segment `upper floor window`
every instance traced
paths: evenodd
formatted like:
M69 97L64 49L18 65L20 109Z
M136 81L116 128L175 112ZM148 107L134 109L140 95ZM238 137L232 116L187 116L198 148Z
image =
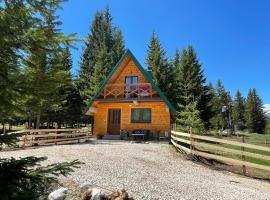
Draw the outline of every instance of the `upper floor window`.
M125 80L125 84L138 84L138 76L126 76Z
M125 97L128 98L135 98L137 97L138 87L138 76L126 76L125 78L126 90Z

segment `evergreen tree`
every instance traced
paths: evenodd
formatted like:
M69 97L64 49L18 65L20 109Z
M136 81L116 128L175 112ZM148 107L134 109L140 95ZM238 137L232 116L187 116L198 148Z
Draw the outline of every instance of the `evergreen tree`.
M238 130L244 130L245 128L245 100L242 96L239 90L236 93L235 99L233 103L233 115L234 123L236 126Z
M108 6L105 11L98 11L95 16L90 28L90 32L85 42L85 48L82 55L80 67L78 75L79 75L78 82L77 82L79 90L85 104L87 104L92 97L93 97L100 85L111 70L114 65L118 62L120 58L123 54L125 48L122 34L119 28L114 27L112 23L112 18Z
M203 131L204 127L204 126L200 118L200 112L197 108L197 103L198 102L194 101L189 103L185 106L179 105L181 107L180 111L177 112L177 118L176 120L177 122L180 126L183 131L189 132L190 128L192 128L192 132L195 133L200 133Z
M180 65L179 70L176 71L176 77L177 75L176 84L177 91L175 92L177 101L179 105L183 106L187 105L191 102L196 101L197 103L197 108L200 112L200 117L204 124L207 129L209 121L211 108L210 109L209 105L210 98L208 89L205 83L206 79L203 72L202 66L199 61L197 57L196 53L192 46L188 46L188 47L183 49L182 54L180 60Z
M254 133L264 133L266 126L266 118L264 114L262 101L258 95L255 89L255 88L251 89L250 88L247 98L245 108L246 125L249 132Z
M218 80L216 88L212 93L213 97L211 101L212 107L212 111L213 115L211 119L210 120L211 127L217 130L223 130L227 128L227 121L226 116L224 112L222 112L222 107L226 106L229 107L230 107L231 99L229 92L226 91L221 81L219 80Z
M153 33L150 39L149 46L148 44L147 56L146 61L148 69L152 73L153 77L153 79L155 82L170 100L172 100L174 94L172 93L174 76L173 75L173 69L172 65L170 65L166 56L166 52L164 48L162 46L158 37L155 33Z
M38 7L38 1L33 1L31 5L24 3L20 1L5 1L0 3L0 64L1 68L0 73L0 119L3 125L7 121L8 121L14 118L18 113L20 106L19 102L21 94L23 91L22 76L20 68L20 64L23 59L24 52L27 46L32 39L31 35L27 35L27 33L36 21L38 20L34 14L40 11L36 8Z
M175 54L172 60L171 61L171 78L170 80L172 84L172 86L169 92L170 92L171 101L175 108L179 107L178 106L178 97L179 97L178 93L180 88L178 88L179 79L180 67L180 54L178 49L176 49Z
M30 92L31 88L27 85L23 84L23 75L21 71L26 57L32 57L31 62L27 62L28 65L37 64L44 67L39 69L45 69L44 64L48 58L45 52L53 46L44 44L44 38L49 37L52 32L45 33L46 27L44 21L48 21L54 8L58 8L61 1L42 1L34 0L30 1L14 0L7 0L0 3L0 64L1 68L0 73L0 115L2 119L11 117L15 111L19 112L22 98L26 91ZM76 161L71 162L54 164L46 166L40 166L40 162L46 160L45 156L41 158L31 157L17 159L13 158L9 159L0 159L0 189L1 199L39 199L46 192L49 185L56 181L56 177L60 175L66 175L71 172L73 167L77 167L80 163ZM0 148L3 144L8 145L14 144L20 134L13 134L9 135L0 133ZM50 37L51 41L68 44L70 38L65 36L60 32L58 36ZM38 61L33 59L38 57ZM34 71L37 75L38 70Z
M55 14L59 6L56 1L51 3L47 6L48 12L43 14L44 21L41 26L36 28L32 33L35 36L42 48L37 48L37 43L30 43L27 52L29 56L25 64L26 66L24 70L25 83L28 87L26 93L25 106L28 111L32 112L35 117L36 115L36 128L39 129L42 113L50 111L56 112L60 110L65 102L66 95L63 91L65 86L69 85L71 82L70 68L66 71L63 61L63 54L68 52L62 50L61 45L58 38L62 31L57 28L61 23L57 19L59 18Z

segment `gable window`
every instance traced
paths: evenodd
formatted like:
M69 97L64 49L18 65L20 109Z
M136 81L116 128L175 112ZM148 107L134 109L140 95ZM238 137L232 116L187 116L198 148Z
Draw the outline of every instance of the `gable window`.
M138 85L137 86L138 82L138 76L126 76L125 79L126 88L126 92L125 94L126 98L135 98L137 97Z
M132 108L131 111L131 122L134 123L151 123L151 109L149 108Z

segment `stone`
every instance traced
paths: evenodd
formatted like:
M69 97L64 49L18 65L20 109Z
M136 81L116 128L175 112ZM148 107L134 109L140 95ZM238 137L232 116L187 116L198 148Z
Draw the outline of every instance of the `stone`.
M86 182L87 183L84 183L80 185L80 189L82 193L90 189L94 188L95 187L91 184Z
M64 200L68 192L68 189L66 188L62 188L64 187L60 188L50 193L48 197L48 200Z
M91 191L91 199L89 200L103 200L107 199L106 195L102 190L95 188L94 187Z

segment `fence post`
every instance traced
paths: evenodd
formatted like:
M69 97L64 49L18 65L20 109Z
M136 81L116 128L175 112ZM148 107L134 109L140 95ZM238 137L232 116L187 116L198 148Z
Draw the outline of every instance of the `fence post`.
M26 134L24 134L23 137L23 142L22 149L25 149L26 138Z
M190 127L190 151L192 155L193 145L193 140L192 131L192 127Z
M267 147L268 146L268 142L266 138L265 140L265 146Z
M243 161L245 161L245 157L244 153L245 149L242 145L241 148L242 153L241 157ZM243 171L243 173L246 177L246 166L244 165L242 165ZM242 143L245 143L245 139L243 134L242 139Z

